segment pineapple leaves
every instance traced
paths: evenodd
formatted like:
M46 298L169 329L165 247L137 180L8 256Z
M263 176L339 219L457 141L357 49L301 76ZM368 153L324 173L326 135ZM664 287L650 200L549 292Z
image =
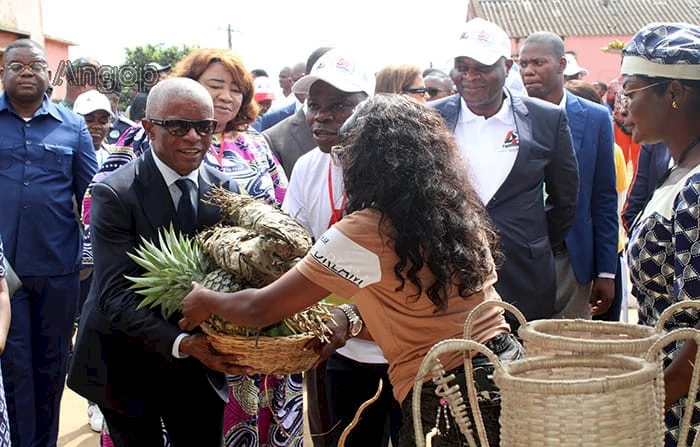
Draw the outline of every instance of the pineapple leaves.
M141 276L124 276L133 284L129 287L143 298L137 308L159 308L163 317L168 318L181 310L181 302L190 290L192 281L201 281L211 268L211 261L199 246L194 239L176 232L171 224L169 228L163 228L158 232L157 244L142 237L140 244L132 253L126 253L135 263L145 271Z

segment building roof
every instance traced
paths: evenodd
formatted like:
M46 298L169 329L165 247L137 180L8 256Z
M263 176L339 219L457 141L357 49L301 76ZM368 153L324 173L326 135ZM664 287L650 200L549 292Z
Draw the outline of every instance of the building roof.
M632 35L648 23L664 21L700 23L700 1L696 0L470 0L474 15L499 24L513 38L526 37L533 32L547 30L562 36L623 36Z

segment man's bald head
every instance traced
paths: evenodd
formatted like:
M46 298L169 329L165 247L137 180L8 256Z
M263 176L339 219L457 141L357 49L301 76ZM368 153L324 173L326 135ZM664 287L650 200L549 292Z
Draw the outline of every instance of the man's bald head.
M153 151L162 162L180 175L184 176L198 169L209 148L213 133L216 129L217 124L214 118L213 101L207 90L198 82L188 78L176 77L163 80L154 86L150 92L147 101L146 119L142 120L142 124L150 139Z
M200 104L206 104L211 109L213 118L213 102L211 96L206 89L197 81L187 78L176 77L164 80L155 85L151 90L148 96L146 107L146 117L160 118L165 115L169 104L173 99L184 100L188 100Z

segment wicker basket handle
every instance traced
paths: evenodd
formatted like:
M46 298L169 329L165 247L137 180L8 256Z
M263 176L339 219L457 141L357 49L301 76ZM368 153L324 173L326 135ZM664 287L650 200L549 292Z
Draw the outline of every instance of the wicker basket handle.
M425 447L426 443L421 417L420 400L424 377L438 366L440 368L439 356L445 353L459 351L465 352L465 368L466 380L470 403L477 426L480 444L483 447L490 447L486 436L480 411L476 401L476 393L473 383L473 373L470 358L466 356L466 352L477 351L487 357L493 363L495 370L502 371L499 358L487 347L474 341L462 339L448 339L437 343L430 349L422 361L415 379L413 390L412 403L415 441L417 447ZM458 421L459 428L465 436L470 447L478 447L470 431L464 429ZM450 405L450 409L455 417L458 410ZM462 404L463 400L460 395L456 403ZM459 394L458 388L455 393Z
M700 346L700 330L689 328L680 328L672 331L666 334L655 342L649 349L646 355L646 360L650 362L654 363L664 347L674 341L694 339L697 345ZM698 387L700 380L700 368L694 367L687 399L684 414L681 422L678 445L683 446L687 445L687 438L689 433L695 402L695 398L689 396L696 396L698 391ZM700 349L698 349L696 355L693 365L698 365L700 361ZM696 436L692 447L700 446L700 436Z
M500 307L513 314L520 323L523 326L527 324L527 320L521 311L511 304L500 300L488 300L490 301L485 301L477 305L468 315L464 325L463 337L468 340L471 340L471 333L473 324L475 319L485 309L491 307Z
M700 301L696 300L684 300L673 304L664 310L661 314L655 326L656 331L660 332L664 332L664 326L668 319L676 313L684 309L694 308L700 310Z

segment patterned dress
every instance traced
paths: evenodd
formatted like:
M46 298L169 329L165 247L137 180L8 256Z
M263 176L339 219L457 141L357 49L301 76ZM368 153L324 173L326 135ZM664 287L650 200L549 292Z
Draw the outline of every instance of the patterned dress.
M302 381L301 375L281 376L249 375L228 376L229 399L224 412L224 447L262 447L303 446ZM216 168L229 175L252 196L264 199L267 203L280 205L283 200L287 187L287 177L262 136L258 134L226 132L213 138L204 163Z
M7 408L4 391L4 387L2 377L2 371L0 367L0 447L11 447L10 430L8 421ZM2 238L0 236L0 278L4 278L6 274L3 250Z
M246 191L255 198L262 198L269 204L281 204L284 198L288 184L287 178L279 163L261 134L226 132L212 137L212 143L203 163L218 169L228 175L237 182L241 189Z
M700 201L700 165L690 170L678 170L671 175L666 183L657 189L632 228L628 250L628 261L633 287L633 294L639 302L639 323L650 326L656 325L661 313L669 306L679 301L700 299ZM686 400L682 399L665 414L666 432L665 447L676 446L680 424ZM700 314L695 310L688 310L671 317L665 324L665 331L688 327L693 328L700 320ZM688 445L691 445L700 426L700 406L696 397L691 431L688 438ZM672 343L665 349L665 367L678 353L684 341Z

